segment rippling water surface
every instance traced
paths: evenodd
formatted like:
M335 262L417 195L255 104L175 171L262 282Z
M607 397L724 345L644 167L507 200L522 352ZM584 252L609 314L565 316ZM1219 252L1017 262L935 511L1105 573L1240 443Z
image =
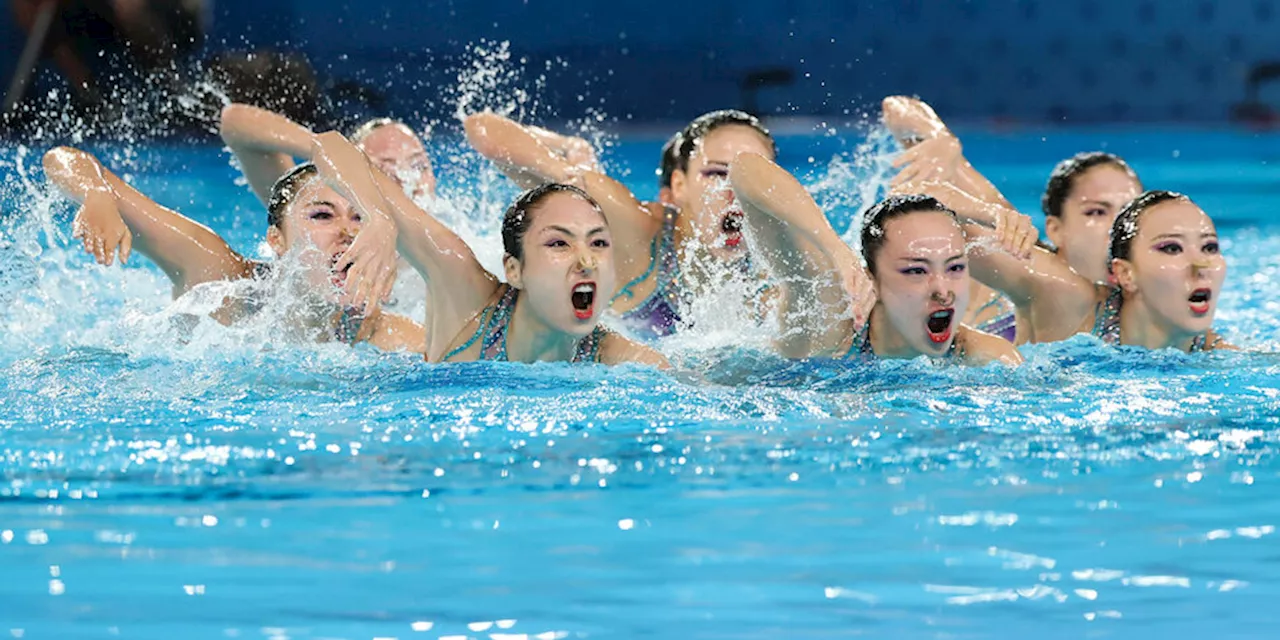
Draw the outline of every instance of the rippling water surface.
M664 347L683 367L673 376L646 369L490 364L427 366L408 356L281 342L265 326L231 330L205 325L177 341L164 277L143 259L125 269L96 267L67 247L67 213L18 176L39 157L7 149L0 172L8 176L0 243L0 634L18 638L487 638L1148 637L1259 637L1273 634L1280 597L1280 356L1274 355L1280 323L1280 234L1268 218L1280 193L1274 139L1209 134L1085 132L1073 136L973 137L969 153L1029 212L1056 157L1115 139L1151 186L1186 189L1219 220L1231 271L1218 322L1229 339L1258 353L1191 355L1103 349L1088 338L1024 349L1026 367L961 370L912 361L855 369L831 363L788 363L749 347L733 328L716 327ZM225 233L239 250L258 256L264 217L215 148L150 148L120 156L146 191ZM801 172L843 224L862 201L872 163L851 152L860 139L790 138L782 159ZM480 221L455 220L486 256L496 256L495 211L511 190L487 187L454 203ZM624 141L612 153L638 191L648 194L654 141ZM457 195L488 179L453 175Z

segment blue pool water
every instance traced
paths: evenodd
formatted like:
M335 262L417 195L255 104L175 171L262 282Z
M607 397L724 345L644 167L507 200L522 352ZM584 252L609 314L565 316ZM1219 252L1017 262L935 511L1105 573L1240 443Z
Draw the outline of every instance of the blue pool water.
M52 205L34 168L43 149L2 151L5 186L0 244L0 638L411 638L1263 637L1280 621L1280 356L1280 229L1272 220L1280 192L1280 138L1240 132L1092 130L1037 134L962 132L969 156L1025 211L1034 211L1047 171L1060 156L1103 146L1128 156L1149 186L1186 190L1218 220L1231 270L1217 318L1229 340L1263 353L1196 355L1103 349L1088 339L1025 348L1023 369L960 370L913 362L864 367L785 362L748 347L760 330L710 323L662 347L683 365L675 376L644 369L490 364L427 366L411 357L286 342L262 326L176 330L164 277L143 259L125 269L96 267L68 246L68 207ZM155 198L212 226L246 254L261 255L263 215L217 148L150 147L99 149ZM863 136L791 136L782 141L782 162L805 176L842 229L871 191L866 184L884 157L857 152ZM453 216L487 260L496 255L495 212L513 192L451 147L437 153L455 203L479 221ZM606 158L641 195L651 195L659 138L618 141Z

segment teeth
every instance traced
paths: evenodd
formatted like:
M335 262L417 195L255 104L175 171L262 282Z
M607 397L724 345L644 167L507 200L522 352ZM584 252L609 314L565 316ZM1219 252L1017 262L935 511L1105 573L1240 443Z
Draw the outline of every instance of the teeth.
M941 319L950 317L952 312L948 310L941 311L935 312L931 314L931 318Z
M588 284L581 284L574 288L573 293L590 293L594 292L594 285Z

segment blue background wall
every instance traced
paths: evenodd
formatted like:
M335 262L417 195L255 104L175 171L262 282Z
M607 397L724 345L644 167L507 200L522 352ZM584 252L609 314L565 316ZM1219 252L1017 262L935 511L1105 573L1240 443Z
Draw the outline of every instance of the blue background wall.
M881 96L892 93L920 94L951 119L994 119L1036 122L1159 121L1223 121L1244 94L1245 76L1253 63L1280 59L1280 0L912 0L845 2L826 0L744 0L733 2L451 0L364 2L329 0L219 0L214 4L210 49L272 46L304 52L326 80L356 80L385 90L391 112L448 113L454 106L457 67L470 42L509 41L513 58L527 58L530 78L547 76L539 99L546 112L579 118L587 106L601 106L609 115L638 120L681 120L713 108L743 105L742 79L754 70L785 67L795 74L791 87L763 89L759 95L761 111L839 116L872 107ZM1 25L0 67L7 78L21 44L8 14Z

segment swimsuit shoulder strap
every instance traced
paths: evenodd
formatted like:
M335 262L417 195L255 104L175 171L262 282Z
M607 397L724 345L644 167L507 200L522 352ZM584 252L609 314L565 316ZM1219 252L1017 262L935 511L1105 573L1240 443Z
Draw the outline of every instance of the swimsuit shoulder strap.
M590 334L585 337L578 342L574 355L571 362L576 363L598 363L600 360L600 348L604 340L611 333L602 326L596 325Z
M1120 311L1123 300L1121 288L1113 287L1103 301L1099 301L1095 308L1095 321L1091 333L1106 344L1115 345L1120 343Z
M875 355L869 337L869 332L871 323L869 314L868 317L861 327L854 333L849 350L845 354L844 359L874 359Z
M518 292L518 290L505 284L506 289L497 301L485 308L480 315L476 330L468 340L458 347L450 351L442 360L446 361L465 351L480 340L481 348L478 360L506 360L506 331Z
M614 296L612 302L624 296L634 298L633 288L643 282L657 271L657 281L653 292L649 297L664 295L671 282L673 282L678 270L678 262L674 245L675 222L679 210L671 205L665 204L662 228L652 240L650 246L650 261L647 270L622 286Z

